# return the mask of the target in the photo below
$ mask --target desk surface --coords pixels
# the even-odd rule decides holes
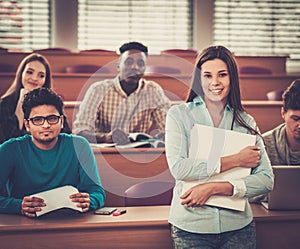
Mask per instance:
[[[168,226],[167,220],[169,213],[169,206],[150,206],[146,207],[122,207],[119,209],[126,209],[127,213],[119,216],[105,215],[96,215],[92,213],[80,214],[64,212],[58,214],[50,213],[33,219],[20,215],[10,215],[0,214],[0,234],[12,232],[33,231],[39,231],[42,229],[52,230],[69,229],[86,229],[98,227],[105,228],[128,227],[144,226],[144,227],[157,225]]]
[[[33,219],[28,218],[20,215],[0,215],[0,249],[22,249],[26,248],[31,249],[49,248],[96,249],[102,248],[109,249],[113,249],[120,248],[124,249],[143,248],[163,248],[165,249],[172,248],[172,244],[170,236],[170,227],[167,221],[169,207],[165,206],[159,207],[126,207],[127,213],[116,217],[109,215],[80,214],[71,216],[65,215],[53,216],[50,214]]]
[[[120,216],[104,215],[94,215],[93,213],[66,215],[62,213],[59,215],[49,214],[32,219],[21,215],[12,215],[0,214],[0,233],[7,233],[11,231],[22,231],[46,229],[60,229],[71,228],[69,229],[85,228],[102,227],[104,228],[111,227],[115,228],[124,226],[128,227],[141,225],[146,226],[160,225],[164,226],[168,225],[168,219],[170,206],[142,206],[138,207],[122,207],[119,209],[126,209],[127,213]],[[300,221],[300,210],[292,211],[269,211],[257,204],[251,204],[254,218],[256,222],[269,221],[289,220],[294,221]]]
[[[126,207],[127,213],[117,217],[110,215],[79,214],[74,216],[53,216],[50,214],[33,219],[28,218],[20,215],[0,215],[0,240],[2,249],[11,248],[17,249],[20,248],[70,248],[74,249],[79,248],[161,248],[167,249],[172,247],[170,236],[170,227],[167,220],[169,213],[169,206],[151,206],[149,207]],[[300,221],[300,211],[268,211],[261,206],[252,204],[253,215],[256,222],[257,236],[257,248],[290,248],[296,248],[300,241],[299,235]]]

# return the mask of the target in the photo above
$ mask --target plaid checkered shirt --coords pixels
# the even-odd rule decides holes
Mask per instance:
[[[118,128],[128,133],[137,132],[141,132],[151,134],[152,129],[157,129],[162,133],[164,133],[165,122],[166,114],[171,104],[169,99],[165,95],[162,89],[157,83],[143,79],[140,80],[137,90],[128,96],[122,89],[119,81],[119,77],[115,78],[93,83],[87,91],[81,104],[80,103],[79,111],[73,124],[73,133],[77,134],[83,131],[88,131],[97,133],[98,138],[103,136],[103,142],[105,142],[105,137],[109,132]]]

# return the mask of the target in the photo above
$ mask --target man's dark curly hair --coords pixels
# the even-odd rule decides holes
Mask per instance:
[[[138,42],[128,42],[130,43],[126,43],[122,45],[119,49],[119,50],[121,54],[125,52],[125,51],[132,50],[137,50],[145,53],[146,56],[148,56],[148,48],[144,45]]]
[[[55,107],[61,116],[62,114],[63,116],[63,102],[60,96],[58,95],[50,89],[48,88],[43,87],[41,88],[35,89],[26,94],[22,105],[22,109],[24,113],[24,119],[28,119],[30,114],[33,107],[44,105],[50,105]]]
[[[294,80],[291,84],[284,92],[282,96],[283,96],[283,107],[285,111],[289,110],[300,110],[300,79],[296,79],[298,80]]]

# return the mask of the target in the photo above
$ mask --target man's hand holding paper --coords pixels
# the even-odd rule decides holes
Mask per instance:
[[[90,205],[90,199],[88,193],[83,193],[79,192],[77,188],[69,185],[64,186],[34,194],[30,196],[23,198],[22,207],[22,213],[29,217],[34,217],[39,216],[52,211],[63,208],[67,208],[75,210],[81,212],[88,212]]]

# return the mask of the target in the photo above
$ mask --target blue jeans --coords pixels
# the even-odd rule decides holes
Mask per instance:
[[[253,220],[250,224],[243,228],[238,230],[230,231],[218,234],[209,234],[193,233],[182,230],[172,225],[171,228],[171,234],[173,241],[175,249],[194,249],[192,248],[199,249],[256,249],[256,233],[255,224]]]

